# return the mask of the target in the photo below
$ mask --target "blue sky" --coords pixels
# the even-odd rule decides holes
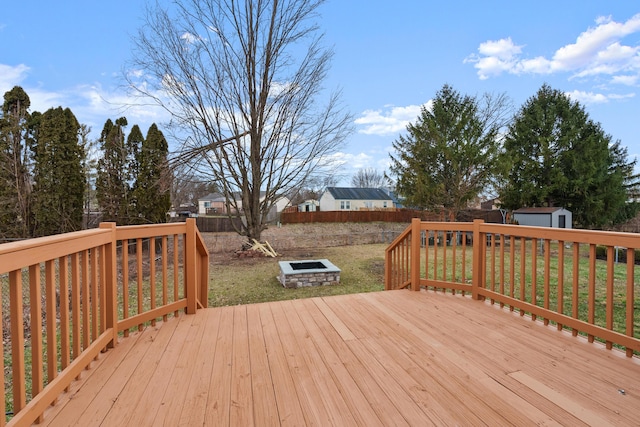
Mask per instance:
[[[545,83],[569,94],[585,106],[592,119],[601,123],[604,130],[627,146],[631,158],[640,154],[640,5],[633,1],[541,0],[535,2],[505,1],[424,1],[329,0],[320,10],[319,25],[325,33],[325,42],[335,53],[326,84],[327,89],[341,89],[345,106],[353,114],[355,130],[339,156],[345,161],[345,177],[342,183],[348,185],[350,172],[366,166],[386,170],[392,143],[418,115],[421,107],[446,83],[462,93],[472,95],[487,92],[506,92],[518,108]],[[146,107],[121,107],[130,103],[119,79],[131,54],[131,38],[140,24],[145,2],[117,0],[106,2],[68,0],[64,2],[4,2],[0,10],[0,94],[20,84],[32,99],[32,110],[42,111],[57,106],[70,107],[81,122],[92,126],[95,136],[99,133],[106,119],[126,115],[130,124],[137,123],[145,130],[151,122],[161,123],[166,119],[160,111]]]

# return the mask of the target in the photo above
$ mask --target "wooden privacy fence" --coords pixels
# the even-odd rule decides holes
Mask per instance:
[[[417,213],[413,210],[362,210],[358,211],[327,211],[305,212],[282,212],[280,218],[282,224],[293,223],[318,223],[337,222],[343,223],[350,222],[410,222],[412,218],[418,216],[425,220],[439,221],[445,219],[443,214],[434,213],[423,211]]]
[[[423,222],[415,218],[409,227],[392,242],[385,253],[385,286],[386,290],[408,288],[418,291],[422,288],[448,290],[454,293],[470,294],[473,299],[488,299],[522,315],[528,312],[533,320],[540,319],[546,324],[555,324],[558,330],[570,329],[573,335],[584,334],[591,343],[596,338],[606,343],[608,349],[615,345],[625,348],[628,358],[640,352],[640,296],[634,286],[640,277],[635,265],[635,250],[640,248],[640,235],[625,233],[487,224],[480,220],[469,223],[445,223]],[[597,252],[607,253],[604,260],[597,259]],[[625,258],[616,257],[623,252]]]
[[[219,217],[205,217],[201,216],[196,218],[197,228],[202,232],[235,232],[236,228],[240,229],[243,221],[239,218]]]
[[[177,315],[182,311],[192,315],[199,307],[207,307],[208,253],[193,218],[183,223],[117,227],[112,223],[101,223],[100,228],[0,245],[0,281],[2,285],[3,354],[10,353],[11,362],[6,365],[2,362],[4,391],[0,397],[9,419],[8,425],[29,425],[41,419],[44,412],[92,362],[102,352],[116,345],[120,335],[126,336],[132,328],[142,329],[144,324]],[[0,417],[0,425],[7,423],[7,417]]]
[[[285,211],[280,214],[280,220],[283,224],[292,223],[326,223],[337,222],[341,223],[354,222],[395,222],[400,223],[404,222],[408,223],[414,218],[419,218],[424,221],[445,221],[445,212],[431,212],[422,210],[404,209],[397,209],[391,208],[378,210],[374,209],[363,209],[356,211],[326,211],[304,212],[293,212]],[[499,210],[484,210],[470,209],[458,212],[458,220],[466,221],[476,219],[482,219],[487,222],[498,223],[503,223],[503,218]]]

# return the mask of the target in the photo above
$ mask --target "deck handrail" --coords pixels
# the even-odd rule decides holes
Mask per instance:
[[[640,234],[483,223],[482,219],[469,223],[439,222],[423,222],[416,218],[398,238],[387,247],[385,255],[385,290],[409,288],[415,291],[425,288],[470,294],[475,300],[486,300],[524,315],[529,314],[533,320],[540,319],[546,324],[555,324],[558,330],[569,329],[575,337],[579,334],[586,335],[589,341],[601,340],[609,350],[615,346],[624,348],[628,357],[640,353],[640,331],[637,325],[640,319],[636,312],[640,299],[635,284],[639,273],[635,266],[635,251],[640,248]],[[624,251],[624,265],[618,262],[617,251]]]
[[[9,331],[3,328],[4,339],[11,347],[11,366],[5,367],[2,359],[3,384],[12,384],[0,397],[0,405],[13,413],[8,422],[6,417],[0,417],[0,426],[28,425],[41,420],[44,412],[101,353],[117,345],[119,335],[127,336],[132,328],[142,329],[148,321],[152,324],[171,315],[178,316],[181,311],[192,315],[198,308],[207,307],[209,266],[207,248],[192,218],[183,223],[115,227],[115,223],[101,223],[100,228],[9,243],[0,245],[0,279],[3,305],[0,314],[8,308],[8,318],[3,316],[3,325],[10,324]],[[0,348],[4,355],[4,345],[0,341]]]

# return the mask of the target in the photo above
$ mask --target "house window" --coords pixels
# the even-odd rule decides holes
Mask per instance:
[[[350,210],[350,201],[344,201],[344,200],[340,202],[340,209],[343,210]]]
[[[204,202],[204,207],[206,208],[210,208],[211,206],[211,202],[207,201]]]
[[[387,208],[388,206],[387,205],[387,201],[383,201],[383,208]]]

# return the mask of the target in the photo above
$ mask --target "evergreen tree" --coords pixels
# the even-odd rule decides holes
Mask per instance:
[[[33,202],[34,236],[42,236],[56,234],[79,230],[82,226],[85,177],[82,165],[84,157],[84,151],[78,140],[80,126],[71,110],[67,108],[58,107],[47,111],[40,117],[32,147],[34,162],[34,181]]]
[[[499,131],[503,124],[504,113],[509,107],[508,99],[503,95],[495,97],[486,94],[482,101],[474,97],[462,95],[446,84],[437,93],[431,108],[423,107],[417,122],[407,126],[408,135],[399,137],[393,144],[398,157],[391,156],[391,173],[396,176],[396,191],[403,197],[405,205],[435,210],[443,208],[448,214],[448,218],[453,220],[459,211],[467,207],[468,202],[476,197],[489,184],[495,169],[499,151]]]
[[[140,154],[144,146],[144,137],[139,127],[136,123],[132,128],[127,138],[126,148],[128,152],[127,167],[127,182],[132,183],[130,196],[128,201],[127,216],[127,222],[130,224],[142,224],[147,222],[144,218],[144,213],[140,204],[141,195],[139,190],[137,181],[140,179]]]
[[[127,119],[123,117],[116,120],[115,125],[109,118],[105,124],[99,141],[104,155],[98,162],[98,173],[96,181],[96,196],[105,221],[113,221],[120,225],[128,224],[129,187],[128,178],[128,153],[125,145],[124,128],[127,124]]]
[[[147,137],[142,142],[140,149],[136,151],[134,164],[137,170],[136,177],[132,193],[139,222],[152,223],[158,223],[165,222],[167,213],[171,205],[170,195],[171,187],[171,182],[167,159],[168,151],[168,144],[162,132],[157,128],[156,124],[152,124],[147,133]]]
[[[612,143],[611,136],[606,134],[598,123],[593,122],[580,104],[572,101],[562,92],[543,85],[536,95],[528,100],[516,116],[505,139],[505,155],[507,160],[506,183],[500,194],[502,205],[507,209],[548,206],[564,207],[572,211],[574,223],[585,228],[599,228],[620,221],[637,210],[633,205],[627,205],[627,200],[638,185],[638,179],[633,173],[635,162],[628,162],[626,149],[620,146],[620,141]]]
[[[30,163],[29,159],[28,140],[30,136],[30,123],[31,117],[28,111],[30,106],[30,98],[20,86],[16,86],[4,94],[4,102],[2,106],[2,115],[0,119],[0,237],[25,238],[30,236],[30,230],[31,215],[30,211],[31,199]]]
[[[95,219],[97,219],[93,214],[97,209],[97,203],[95,187],[97,176],[97,169],[98,159],[95,152],[97,148],[98,141],[94,139],[90,139],[91,127],[81,123],[79,133],[79,137],[84,156],[82,163],[82,167],[85,178],[84,211],[84,216],[83,229],[92,228],[98,225]]]

